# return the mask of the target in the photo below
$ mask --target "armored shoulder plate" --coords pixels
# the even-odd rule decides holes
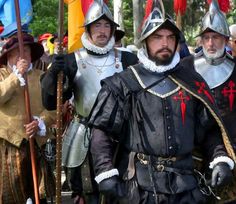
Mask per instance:
[[[231,75],[234,69],[235,64],[233,60],[226,54],[221,58],[216,61],[212,61],[208,60],[200,53],[199,54],[195,56],[195,60],[194,64],[195,66],[195,70],[202,76],[209,86],[211,90],[212,89],[215,88],[219,86],[225,82]]]

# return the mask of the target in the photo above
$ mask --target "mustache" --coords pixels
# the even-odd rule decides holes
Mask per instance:
[[[167,52],[171,53],[173,52],[171,50],[167,48],[162,48],[164,49],[157,50],[156,53],[157,54],[164,51],[169,51]]]
[[[108,38],[108,36],[104,35],[99,35],[98,38]]]

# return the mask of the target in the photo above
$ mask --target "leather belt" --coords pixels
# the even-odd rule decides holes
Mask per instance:
[[[182,155],[184,156],[173,157],[169,156],[171,157],[163,157],[151,156],[156,163],[157,162],[165,163],[170,162],[174,162],[178,160],[182,160],[182,159],[186,158],[186,155]],[[149,162],[149,158],[150,156],[142,153],[137,153],[137,157],[141,163],[146,164]]]
[[[166,166],[169,162],[174,162],[178,160],[180,160],[186,158],[186,155],[178,157],[161,157],[151,156],[153,157],[153,161],[151,163],[155,170],[159,172],[167,171],[168,172],[172,172],[178,174],[193,174],[193,171],[191,170],[180,169],[172,167]],[[150,164],[150,156],[146,155],[142,153],[137,153],[137,157],[141,164],[146,165]]]

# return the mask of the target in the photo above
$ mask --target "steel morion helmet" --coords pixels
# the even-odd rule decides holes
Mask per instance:
[[[94,0],[94,1],[90,7],[87,13],[86,12],[84,27],[85,25],[85,27],[98,20],[102,17],[106,17],[114,26],[119,26],[119,25],[115,23],[111,12],[106,4],[106,3],[103,2],[103,0]]]
[[[209,10],[204,17],[202,21],[201,30],[199,35],[201,35],[205,32],[211,30],[225,36],[226,37],[230,37],[230,34],[229,27],[224,14],[220,10],[217,0],[212,0],[211,4],[210,5]]]
[[[165,18],[165,14],[164,7],[162,1],[159,0],[159,3],[161,7],[161,11],[157,6],[158,5],[157,1],[154,1],[154,7],[152,11],[149,15],[147,19],[145,21],[142,27],[141,38],[140,36],[139,42],[142,42],[153,33],[158,29],[165,28],[172,30],[175,34],[177,38],[177,40],[179,40],[181,31],[179,30],[175,24],[171,19]]]

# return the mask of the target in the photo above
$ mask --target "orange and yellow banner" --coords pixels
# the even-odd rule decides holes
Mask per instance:
[[[84,23],[84,19],[87,12],[90,6],[93,2],[95,0],[64,0],[65,3],[68,4],[68,53],[70,53],[82,47],[81,38],[82,35],[84,31],[84,26],[83,28]],[[107,0],[103,1],[106,3],[109,1]]]
[[[81,38],[82,35],[84,31],[84,26],[83,28],[84,22],[84,18],[87,11],[93,0],[64,0],[65,3],[68,4],[68,53],[70,53],[82,47]]]

